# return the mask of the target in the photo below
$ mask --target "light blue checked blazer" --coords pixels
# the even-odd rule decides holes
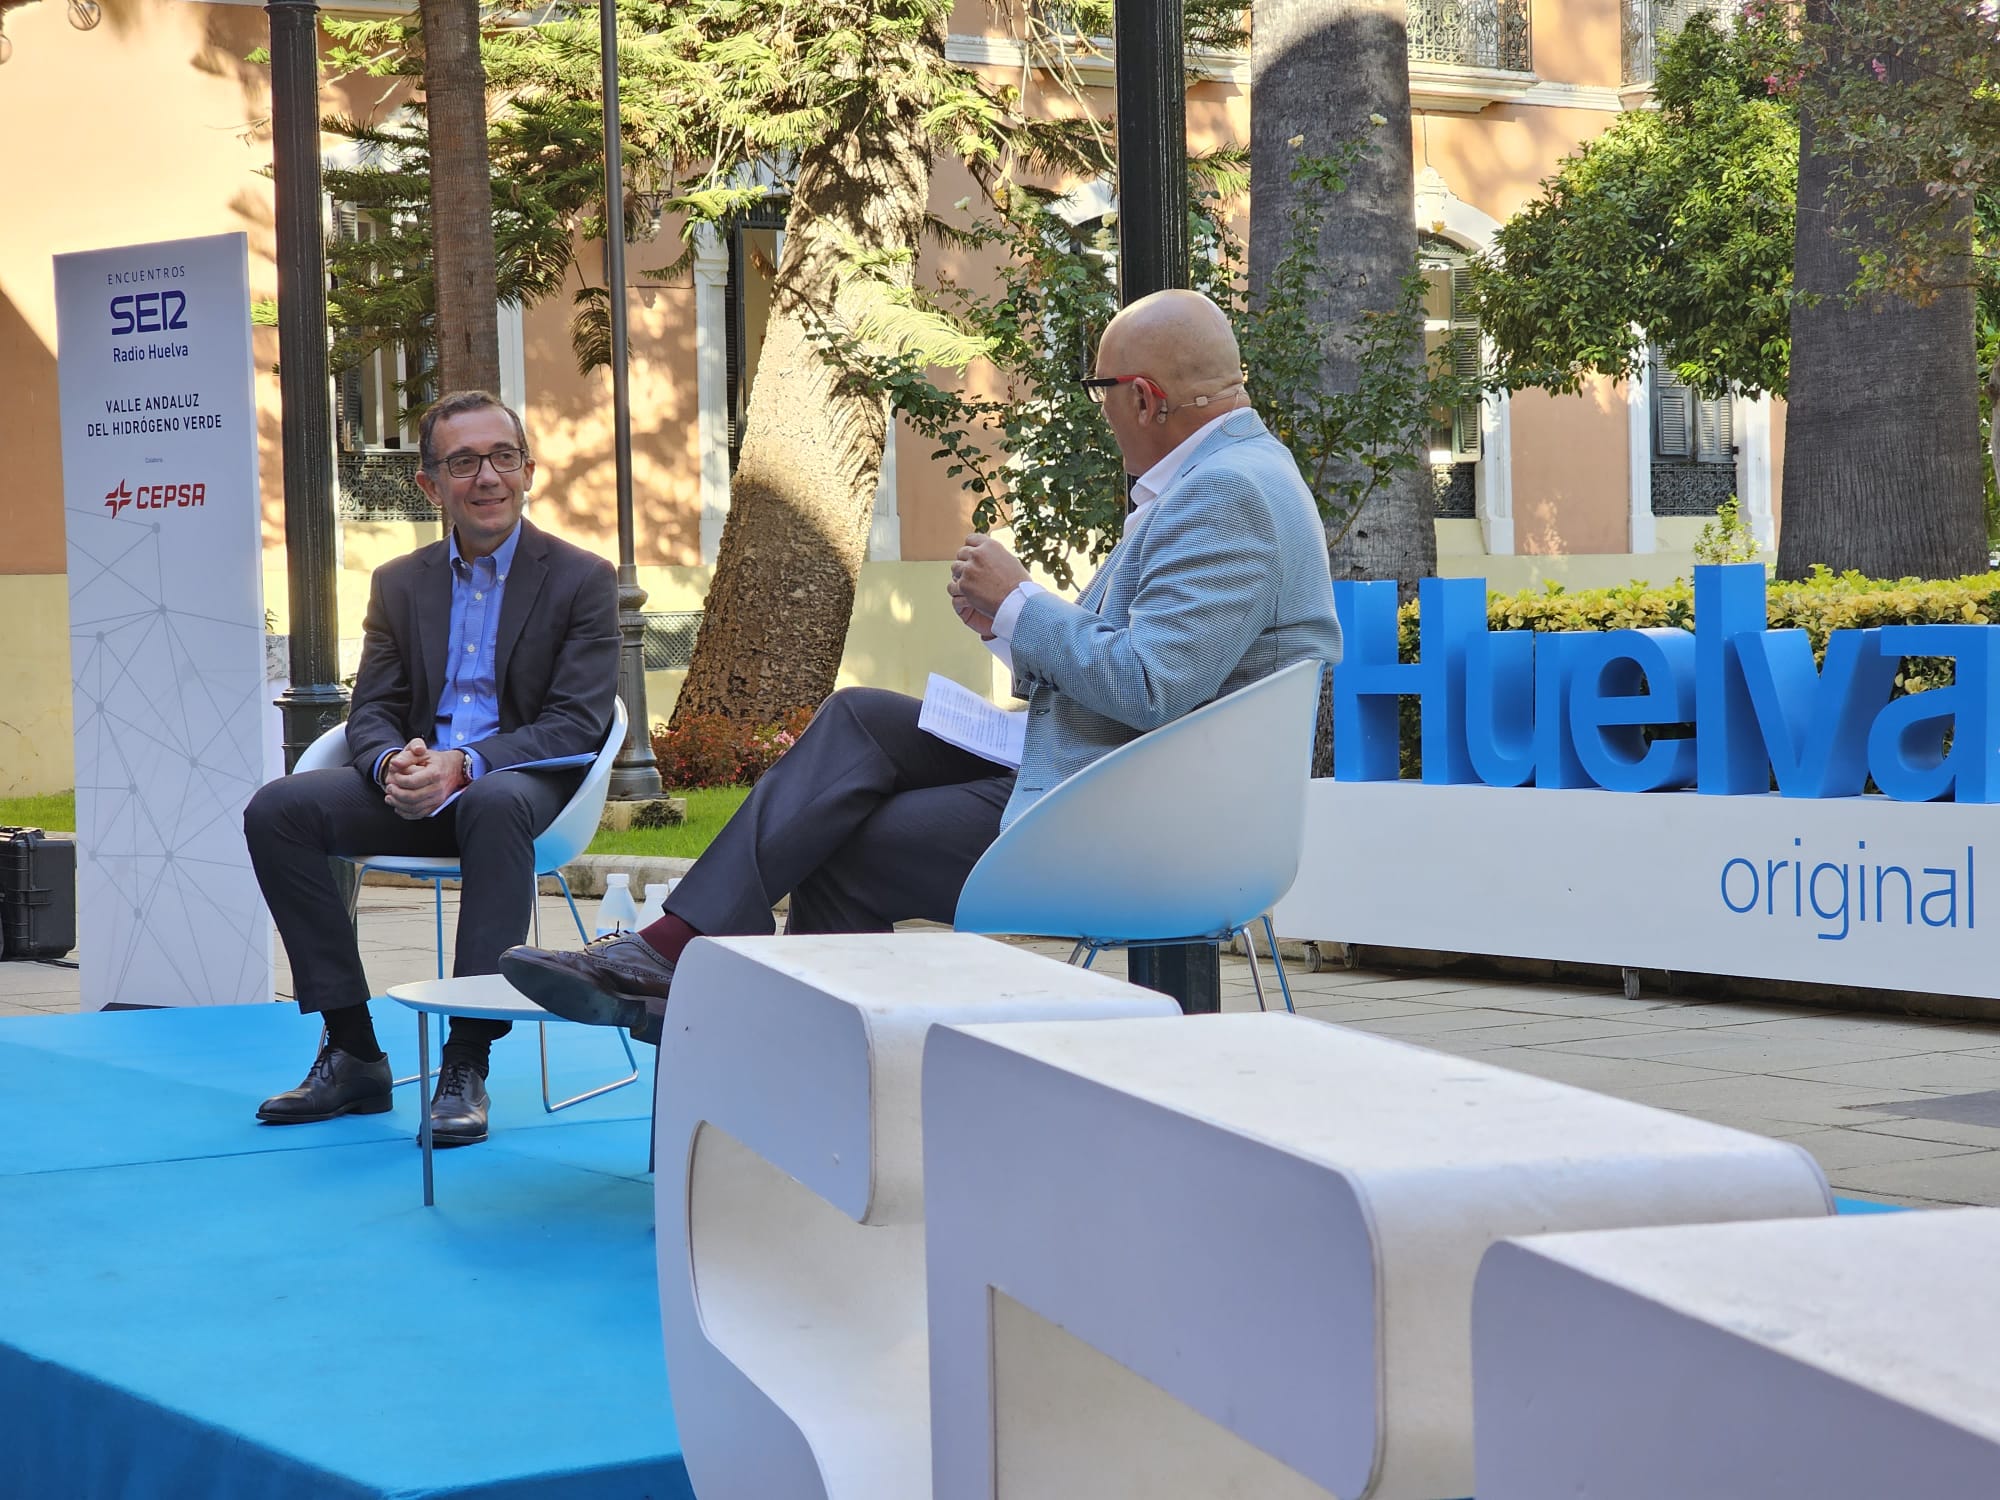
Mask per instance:
[[[1157,497],[1129,519],[1123,537],[1075,603],[1044,591],[1026,599],[1011,639],[1015,694],[1029,702],[1023,763],[1002,821],[1003,828],[1056,784],[1136,736],[1304,658],[1338,662],[1342,638],[1333,607],[1326,539],[1316,507],[1291,455],[1248,408],[1219,422]]]

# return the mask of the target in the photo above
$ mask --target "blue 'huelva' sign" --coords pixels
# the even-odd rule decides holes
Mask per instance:
[[[1834,631],[1818,669],[1804,630],[1769,630],[1761,564],[1695,568],[1695,629],[1625,629],[1603,632],[1488,631],[1484,579],[1425,579],[1421,584],[1420,660],[1399,663],[1394,583],[1335,583],[1335,598],[1347,645],[1333,677],[1335,778],[1343,781],[1398,778],[1397,700],[1415,694],[1421,703],[1422,778],[1426,782],[1648,791],[1691,786],[1703,794],[1767,793],[1773,777],[1785,797],[1828,798],[1859,795],[1870,777],[1890,799],[2000,802],[2000,626],[1926,624]],[[1906,655],[1954,658],[1954,685],[1891,700],[1898,664]],[[1691,738],[1645,740],[1646,726],[1689,726]]]

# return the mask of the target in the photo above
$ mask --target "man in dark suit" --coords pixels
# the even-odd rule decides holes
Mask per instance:
[[[450,536],[382,566],[374,574],[347,733],[352,766],[284,776],[258,790],[245,811],[245,834],[260,886],[287,949],[300,1010],[321,1015],[327,1035],[303,1083],[262,1103],[257,1117],[270,1124],[304,1123],[391,1109],[392,1074],[368,1012],[369,986],[328,856],[351,854],[458,855],[464,870],[454,975],[494,973],[500,952],[525,937],[534,901],[533,843],[574,793],[584,769],[509,769],[600,750],[612,718],[619,646],[615,573],[607,561],[539,531],[522,516],[535,471],[520,417],[486,392],[444,395],[421,419],[419,486],[451,523]],[[437,1145],[467,1145],[487,1137],[487,1054],[508,1023],[454,1017],[429,1110]]]

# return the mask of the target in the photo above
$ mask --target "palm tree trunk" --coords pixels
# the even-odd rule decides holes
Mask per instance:
[[[1296,192],[1289,173],[1299,152],[1325,153],[1342,140],[1360,137],[1368,146],[1324,221],[1321,246],[1323,263],[1336,271],[1316,316],[1329,338],[1322,376],[1328,390],[1353,390],[1357,380],[1356,361],[1346,341],[1368,314],[1393,314],[1401,302],[1403,282],[1417,267],[1405,0],[1257,0],[1253,10],[1250,283],[1254,306],[1281,254]],[[1376,490],[1330,550],[1335,579],[1394,579],[1407,591],[1436,568],[1434,505],[1429,468],[1421,462]],[[1409,359],[1420,367],[1424,357],[1421,326],[1411,324]]]
[[[472,388],[500,392],[496,276],[487,128],[485,75],[479,49],[480,23],[478,0],[420,0],[424,54],[424,84],[429,137],[431,213],[437,313],[438,393]]]
[[[1941,292],[1925,306],[1886,296],[1846,301],[1858,268],[1855,234],[1864,246],[1874,230],[1853,211],[1836,177],[1837,162],[1816,148],[1817,129],[1810,110],[1802,108],[1790,370],[1778,572],[1782,578],[1804,578],[1815,563],[1880,577],[1952,577],[1984,570],[1986,554],[1973,292],[1966,284]],[[1827,0],[1813,0],[1808,14],[1824,22]]]
[[[867,543],[890,413],[888,399],[854,392],[817,351],[810,336],[816,321],[848,322],[858,299],[839,285],[855,251],[913,252],[921,234],[930,181],[930,150],[909,118],[862,101],[799,165],[726,523],[694,653],[673,714],[717,713],[753,723],[776,723],[795,709],[817,705],[834,687]],[[909,254],[889,273],[907,287],[915,257]],[[942,55],[942,19],[921,44]]]

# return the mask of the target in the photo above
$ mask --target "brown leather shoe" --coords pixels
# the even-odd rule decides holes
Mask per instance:
[[[625,1027],[636,1032],[658,1027],[656,1017],[667,998],[675,966],[635,934],[618,933],[595,940],[579,951],[546,950],[524,945],[509,949],[499,957],[500,972],[514,988],[553,1014],[582,1024]]]
[[[326,1043],[300,1085],[263,1101],[256,1115],[263,1122],[277,1125],[320,1122],[346,1114],[382,1113],[392,1109],[393,1074],[386,1056],[366,1062]]]

